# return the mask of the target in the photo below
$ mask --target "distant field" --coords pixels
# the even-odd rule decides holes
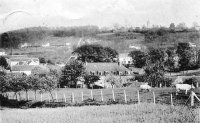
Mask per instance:
[[[98,106],[90,106],[78,107],[56,108],[47,108],[25,109],[27,110],[21,109],[5,109],[0,111],[0,119],[2,123],[32,123],[30,122],[37,123],[200,123],[200,109],[191,109],[186,107],[180,106],[171,107],[171,106],[157,104],[147,103],[143,103],[139,105],[120,105]]]

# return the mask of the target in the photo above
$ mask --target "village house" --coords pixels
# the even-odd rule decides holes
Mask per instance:
[[[5,56],[6,54],[4,50],[2,49],[0,49],[0,56]]]
[[[15,65],[11,67],[11,73],[23,73],[27,75],[30,75],[32,71],[36,66],[34,65]]]
[[[85,64],[86,72],[87,74],[92,75],[96,75],[100,76],[100,80],[96,82],[95,82],[94,86],[98,86],[104,88],[110,88],[112,87],[109,83],[105,82],[106,78],[110,75],[112,75],[116,77],[117,77],[123,81],[125,81],[126,78],[132,76],[131,71],[122,65],[118,63],[87,63]]]
[[[119,60],[120,64],[132,64],[132,57],[128,56],[128,53],[120,53],[119,56]]]
[[[39,61],[39,59],[37,58],[21,57],[12,57],[7,59],[8,64],[12,67],[16,65],[35,65],[36,66],[40,64]]]

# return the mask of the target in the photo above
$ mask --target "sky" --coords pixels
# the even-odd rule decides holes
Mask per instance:
[[[172,21],[175,25],[182,22],[185,22],[187,26],[191,26],[195,22],[200,23],[200,0],[0,0],[0,32],[23,28],[25,27],[42,26],[52,27],[69,26],[94,25],[101,27],[107,26],[111,27],[116,24],[123,26],[142,27],[140,26],[146,25],[149,19],[150,26],[155,25],[169,26]]]

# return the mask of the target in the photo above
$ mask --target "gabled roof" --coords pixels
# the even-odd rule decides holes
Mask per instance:
[[[87,72],[92,71],[102,71],[100,72],[107,71],[109,72],[114,71],[121,71],[119,72],[131,71],[122,65],[117,64],[119,63],[86,63],[85,68],[86,66],[86,71],[89,71]]]
[[[34,65],[15,65],[11,67],[11,71],[29,71],[33,70],[36,66]]]

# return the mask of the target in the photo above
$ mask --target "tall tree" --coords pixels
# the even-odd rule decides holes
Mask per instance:
[[[8,66],[8,64],[6,58],[2,56],[0,56],[0,66],[6,69]]]
[[[62,87],[66,86],[75,87],[77,86],[78,77],[83,76],[85,73],[85,69],[84,65],[81,61],[76,60],[72,61],[68,64],[67,63],[62,71],[61,77],[60,80],[60,86]]]
[[[83,62],[99,62],[114,61],[114,57],[117,57],[118,53],[115,50],[108,47],[105,48],[100,45],[83,45],[79,47],[74,50],[73,53],[78,55],[78,59],[82,61]]]
[[[94,83],[99,80],[100,80],[100,77],[96,75],[89,75],[87,73],[84,77],[85,81],[85,85],[86,83],[87,87],[91,87],[89,86],[92,85],[92,89],[93,89]]]
[[[179,43],[177,49],[177,51],[176,51],[180,59],[179,61],[180,69],[181,70],[186,70],[190,69],[194,65],[192,61],[193,56],[193,52],[189,44],[190,43]]]
[[[146,57],[146,53],[145,53],[141,51],[138,50],[134,51],[129,52],[129,54],[128,54],[131,58],[132,56],[134,66],[138,68],[141,68],[145,66],[146,64],[146,59],[147,61]]]

